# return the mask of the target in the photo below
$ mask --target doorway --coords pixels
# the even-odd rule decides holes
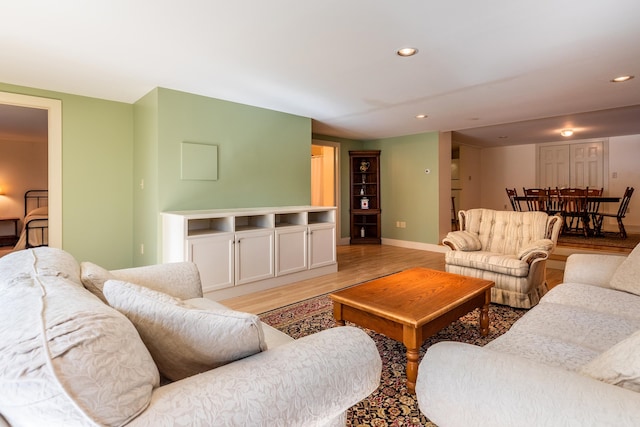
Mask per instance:
[[[311,148],[311,206],[336,206],[336,228],[337,236],[340,236],[340,213],[339,172],[339,144],[329,141],[313,140]]]
[[[47,175],[48,183],[48,227],[48,238],[49,246],[53,247],[62,248],[62,105],[60,100],[10,93],[0,92],[0,104],[10,105],[29,108],[42,109],[47,111],[48,129],[47,133],[48,137],[48,171]]]

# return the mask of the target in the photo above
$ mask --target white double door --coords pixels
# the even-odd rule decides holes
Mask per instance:
[[[567,187],[584,188],[605,188],[605,157],[604,153],[605,141],[592,141],[581,143],[556,145],[540,146],[538,154],[539,173],[538,178],[539,186],[543,188]]]

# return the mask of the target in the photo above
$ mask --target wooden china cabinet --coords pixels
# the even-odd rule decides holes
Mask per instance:
[[[350,161],[350,234],[351,244],[381,244],[381,238],[380,162],[380,150],[368,150],[366,151],[349,151]]]

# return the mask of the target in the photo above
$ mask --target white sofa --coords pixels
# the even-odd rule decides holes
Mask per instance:
[[[108,272],[95,264],[78,262],[63,250],[43,247],[12,253],[0,259],[0,425],[21,426],[127,425],[134,426],[345,426],[347,409],[374,391],[379,386],[381,362],[374,342],[361,330],[351,327],[334,328],[295,340],[260,322],[257,316],[232,311],[203,297],[197,268],[191,263],[177,263]],[[178,380],[161,379],[163,375],[185,377]],[[104,301],[113,302],[123,313],[107,305]]]
[[[611,255],[575,254],[568,257],[563,283],[555,287],[541,299],[540,303],[516,322],[508,332],[483,347],[453,342],[441,342],[430,347],[420,365],[416,388],[420,410],[439,427],[474,426],[636,426],[640,425],[640,245],[628,257]]]
[[[546,272],[546,260],[554,249],[562,226],[562,218],[558,216],[550,216],[543,212],[528,212],[500,211],[479,208],[459,211],[460,230],[449,232],[442,242],[453,250],[445,252],[445,268],[447,272],[494,281],[495,285],[491,291],[492,302],[522,308],[532,308],[547,291]]]

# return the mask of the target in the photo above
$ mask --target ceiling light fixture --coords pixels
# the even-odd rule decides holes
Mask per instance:
[[[560,134],[564,137],[568,137],[572,136],[574,132],[573,129],[564,129],[560,131]]]
[[[620,76],[612,79],[611,82],[618,83],[627,81],[632,79],[635,77],[632,75],[623,75],[625,76]]]
[[[418,53],[418,49],[409,47],[399,49],[396,53],[400,56],[403,57],[409,57],[414,55]]]
[[[429,117],[425,114],[419,114],[415,116],[417,120],[418,119],[423,119]]]

